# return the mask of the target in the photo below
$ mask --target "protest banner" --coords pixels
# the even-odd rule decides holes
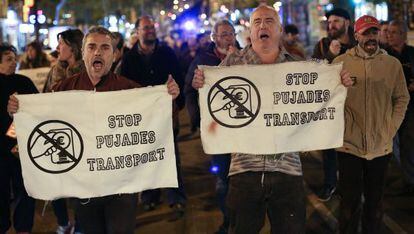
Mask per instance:
[[[263,154],[271,154],[342,147],[344,130],[344,105],[346,97],[346,89],[341,83],[340,78],[341,64],[334,65],[312,62],[290,62],[286,63],[267,65],[241,65],[226,67],[217,67],[199,66],[204,71],[205,85],[199,91],[199,96],[201,119],[201,137],[204,150],[206,154],[236,153]]]
[[[178,187],[174,148],[172,122],[172,98],[168,93],[165,85],[159,86],[120,91],[103,92],[83,91],[70,91],[42,94],[18,95],[19,103],[19,110],[15,115],[15,125],[19,147],[24,183],[29,195],[35,198],[49,200],[64,197],[90,198],[115,194],[139,192],[145,190],[164,187]]]
[[[47,76],[51,68],[49,67],[40,67],[42,68],[38,68],[28,69],[19,70],[15,73],[22,75],[23,75],[31,79],[35,85],[35,86],[39,92],[42,92],[44,86],[47,79]]]

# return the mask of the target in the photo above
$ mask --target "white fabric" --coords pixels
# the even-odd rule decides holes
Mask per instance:
[[[346,97],[346,88],[341,84],[340,75],[342,64],[330,65],[324,63],[308,62],[289,62],[280,64],[266,65],[241,65],[226,67],[217,67],[199,66],[204,71],[205,85],[199,91],[201,119],[201,135],[204,151],[208,154],[232,153],[269,154],[334,148],[342,146],[344,129],[344,104]],[[287,91],[293,101],[284,103],[283,98]],[[242,108],[228,97],[230,96],[238,100],[246,108]],[[252,85],[240,78],[221,79],[234,76],[248,79]],[[299,116],[299,123],[293,120],[292,115]],[[309,111],[320,117],[315,121]],[[300,79],[301,74],[309,79]],[[317,115],[322,110],[325,114]],[[228,95],[222,94],[224,89]],[[260,96],[260,107],[258,101]],[[300,103],[305,101],[310,103]],[[279,117],[280,121],[276,121]]]
[[[62,197],[71,197],[86,198],[103,196],[112,194],[133,193],[149,189],[178,186],[173,139],[172,118],[172,101],[165,85],[159,86],[112,92],[72,91],[30,95],[18,95],[19,103],[19,111],[15,115],[15,122],[18,139],[24,183],[29,195],[39,199],[50,200]],[[115,145],[115,140],[119,136],[120,141],[120,145]],[[112,147],[109,140],[112,135],[114,140]],[[81,149],[80,136],[83,142],[83,153]],[[54,145],[49,142],[47,137],[53,139]],[[66,150],[74,159],[64,154]],[[71,125],[64,124],[58,121],[63,121]],[[40,131],[36,131],[38,125]]]
[[[43,88],[47,79],[47,76],[51,68],[49,67],[40,67],[42,68],[27,69],[19,70],[15,73],[29,77],[32,80],[39,92],[43,92]]]

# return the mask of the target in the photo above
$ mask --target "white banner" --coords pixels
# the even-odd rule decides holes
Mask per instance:
[[[47,79],[47,76],[51,68],[49,67],[40,67],[42,68],[27,69],[19,70],[15,73],[20,74],[26,76],[32,80],[39,92],[43,92],[43,88]]]
[[[165,85],[152,87],[110,92],[72,91],[30,95],[18,95],[20,109],[15,116],[15,122],[25,187],[30,196],[40,199],[50,200],[62,197],[74,197],[83,198],[98,197],[112,194],[133,193],[149,189],[178,186],[173,138],[172,119],[172,101]]]
[[[271,65],[241,65],[226,67],[215,67],[201,66],[205,76],[205,86],[199,90],[201,119],[201,135],[204,151],[208,154],[234,153],[267,154],[334,148],[342,146],[344,129],[344,104],[346,96],[346,89],[340,82],[340,72],[342,65],[335,65],[321,64],[314,62],[291,62]]]

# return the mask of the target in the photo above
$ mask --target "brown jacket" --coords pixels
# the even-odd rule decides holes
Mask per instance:
[[[343,62],[343,68],[347,70],[351,73],[351,78],[355,79],[355,85],[349,88],[345,105],[345,123],[344,146],[337,151],[349,153],[370,160],[391,153],[392,151],[393,138],[403,119],[406,111],[409,100],[409,96],[401,64],[398,60],[393,57],[388,55],[385,51],[379,50],[369,57],[357,46],[349,50],[344,54],[334,59],[333,63]]]

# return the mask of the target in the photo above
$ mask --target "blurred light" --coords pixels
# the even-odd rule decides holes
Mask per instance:
[[[205,29],[202,28],[202,30],[201,28],[199,32],[201,33],[205,33]]]
[[[211,173],[215,174],[219,171],[219,167],[217,166],[211,166],[210,171]]]
[[[172,20],[175,20],[176,19],[176,15],[174,13],[171,17]]]
[[[353,0],[354,3],[357,4],[361,3],[363,1],[361,0]]]
[[[117,24],[117,18],[114,16],[109,16],[109,21],[108,21],[111,26],[112,26]]]
[[[177,10],[179,8],[178,5],[174,5],[173,8],[175,10]]]
[[[44,38],[43,45],[46,46],[49,44],[49,40],[47,37],[45,40]]]
[[[159,26],[160,26],[158,22],[155,22],[154,25],[155,28],[159,28]]]
[[[183,12],[184,9],[183,8],[179,8],[178,10],[179,12]]]
[[[167,16],[170,17],[172,17],[173,13],[169,12],[168,12]]]
[[[126,22],[125,25],[126,28],[129,28],[130,27],[130,23],[128,22]]]
[[[204,22],[204,25],[207,25],[205,26],[209,25],[209,21],[208,20],[204,20],[203,24]]]
[[[189,4],[185,4],[184,7],[184,9],[189,9]]]
[[[320,21],[326,21],[327,19],[327,17],[326,16],[322,16],[321,18],[320,16]]]
[[[194,21],[187,21],[184,23],[184,27],[187,31],[191,31],[196,29],[196,26]]]
[[[274,6],[281,7],[282,6],[282,2],[280,1],[276,1],[278,2],[275,2]]]
[[[67,19],[71,18],[71,14],[63,14],[63,18]]]
[[[326,5],[326,9],[327,11],[331,11],[334,7],[332,3],[330,3]]]
[[[234,22],[235,20],[236,22],[236,14],[235,13],[231,13],[230,19]]]
[[[13,25],[17,25],[18,23],[17,15],[15,11],[11,10],[9,10],[8,9],[7,14],[6,24],[11,26]]]
[[[178,0],[174,0],[173,3],[175,5],[176,5],[180,2]]]
[[[206,19],[207,17],[207,15],[203,13],[203,14],[200,15],[201,20],[202,19]]]
[[[33,33],[34,31],[34,25],[32,24],[21,24],[20,23],[19,28],[20,33]]]
[[[47,35],[48,33],[48,29],[42,28],[44,29],[39,29],[39,33]]]
[[[42,15],[43,13],[43,11],[41,10],[37,10],[37,15]]]
[[[29,17],[29,21],[31,24],[35,24],[36,22],[36,16],[34,15],[30,15]]]
[[[225,5],[221,5],[220,9],[223,13],[227,14],[229,12],[229,8],[228,10]]]
[[[384,2],[380,4],[377,4],[376,7],[376,17],[378,20],[387,21],[388,21],[388,7],[386,3]]]
[[[40,16],[39,14],[37,18],[38,22],[38,23],[43,24],[46,22],[46,16],[42,14]]]
[[[161,10],[160,13],[161,15],[165,15],[166,12],[163,10]]]

